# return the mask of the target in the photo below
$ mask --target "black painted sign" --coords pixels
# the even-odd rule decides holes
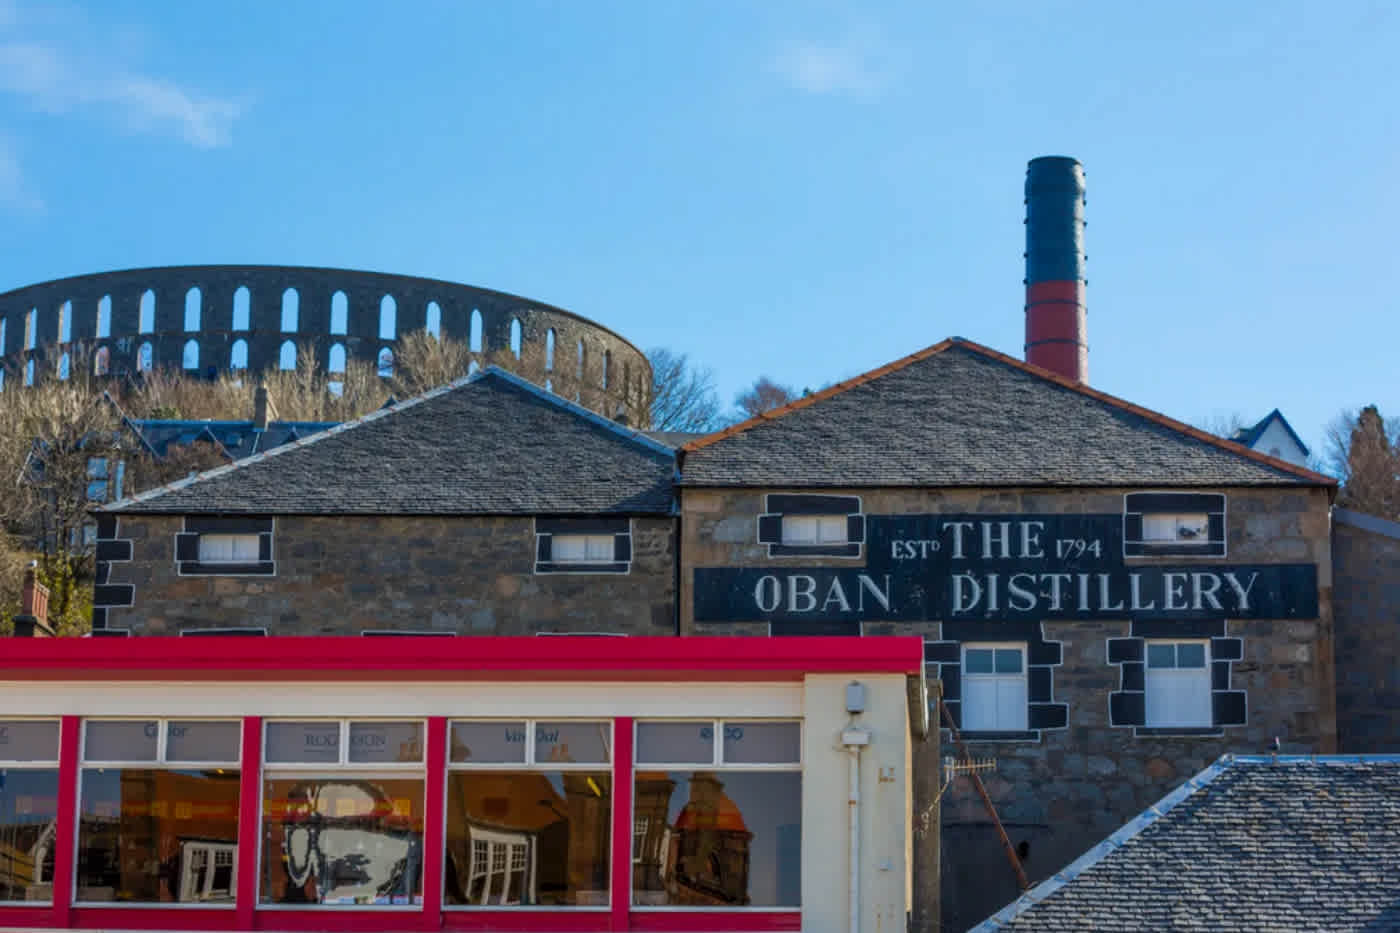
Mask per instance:
[[[694,571],[696,621],[875,621],[1121,619],[1316,618],[1318,611],[1317,576],[1315,564],[1233,564],[1175,559],[1171,565],[1123,557],[1122,515],[1024,515],[950,514],[940,515],[866,516],[865,563],[822,567],[701,568]]]

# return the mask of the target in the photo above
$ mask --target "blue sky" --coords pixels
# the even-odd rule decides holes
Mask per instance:
[[[1337,410],[1372,403],[1400,415],[1400,262],[1395,258],[1400,200],[1400,7],[1382,3],[1114,3],[624,2],[116,2],[77,4],[0,0],[0,290],[66,275],[141,265],[254,262],[343,266],[433,276],[511,291],[564,306],[607,324],[643,347],[669,346],[714,369],[725,401],[761,374],[802,388],[846,378],[955,334],[1021,357],[1024,163],[1039,154],[1076,155],[1087,169],[1090,375],[1093,386],[1189,421],[1281,408],[1311,445]]]

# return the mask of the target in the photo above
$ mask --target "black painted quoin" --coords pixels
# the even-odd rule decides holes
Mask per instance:
[[[697,624],[752,620],[785,623],[888,621],[1138,619],[1181,620],[1314,618],[1319,614],[1316,564],[1232,564],[1190,560],[1177,548],[1170,565],[1125,554],[1124,515],[989,514],[865,515],[866,567],[795,567],[697,568],[694,572],[694,611]],[[1220,552],[1208,545],[1201,550],[1202,557],[1218,557]]]

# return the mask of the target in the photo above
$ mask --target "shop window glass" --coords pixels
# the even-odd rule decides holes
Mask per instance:
[[[58,787],[59,725],[56,720],[0,720],[0,903],[12,901],[34,906],[51,902],[54,870],[54,836],[56,827]]]
[[[422,904],[424,773],[424,724],[420,721],[299,721],[267,723],[265,735],[266,772],[263,783],[262,903],[281,905],[409,906]]]
[[[240,724],[236,721],[156,720],[90,720],[84,727],[76,881],[78,902],[233,904],[236,890],[239,789]]]
[[[801,900],[801,725],[795,721],[652,722],[638,722],[633,795],[633,904],[640,907],[739,907],[798,908]],[[691,758],[697,767],[679,769],[677,758]]]
[[[452,723],[447,809],[444,904],[451,906],[602,907],[608,903],[610,820],[613,794],[610,767],[611,723],[590,721],[477,721]]]

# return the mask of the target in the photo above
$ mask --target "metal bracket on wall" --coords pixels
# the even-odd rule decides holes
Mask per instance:
[[[995,806],[978,773],[979,767],[964,768],[980,796],[1000,839],[1006,854],[1016,874],[1019,886],[1022,891],[1028,890],[1031,886],[1020,860],[999,818]],[[939,705],[943,722],[964,761],[973,762],[970,753],[963,741],[947,707],[940,699]]]

